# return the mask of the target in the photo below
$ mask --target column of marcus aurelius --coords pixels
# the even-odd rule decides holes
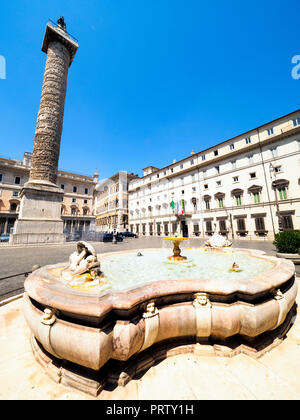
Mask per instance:
[[[11,237],[11,243],[58,243],[64,241],[63,228],[63,222],[61,218],[61,204],[63,197],[63,192],[56,183],[62,130],[68,71],[78,48],[77,42],[66,32],[64,21],[61,17],[57,25],[49,22],[46,28],[42,49],[47,55],[40,105],[37,120],[32,159],[29,181],[24,186],[22,190],[19,217],[15,224],[14,231]]]

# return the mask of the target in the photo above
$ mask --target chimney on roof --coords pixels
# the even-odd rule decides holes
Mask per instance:
[[[175,160],[174,158],[173,163],[176,163],[176,159]]]

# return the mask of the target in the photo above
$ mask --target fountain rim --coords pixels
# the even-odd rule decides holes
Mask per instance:
[[[61,267],[61,263],[45,266],[35,271],[26,279],[24,284],[25,292],[30,298],[46,307],[50,307],[58,310],[83,316],[88,316],[100,318],[115,310],[128,311],[141,304],[167,296],[198,293],[203,292],[211,295],[220,295],[227,298],[231,296],[244,297],[253,297],[259,294],[267,294],[289,281],[295,275],[295,267],[291,261],[266,255],[264,251],[240,248],[234,248],[235,251],[248,253],[252,256],[275,263],[272,269],[258,276],[251,278],[249,289],[233,287],[221,290],[212,289],[210,280],[204,279],[173,279],[153,281],[123,290],[108,290],[99,295],[78,291],[67,287],[58,281],[51,282],[46,275],[48,268]],[[107,258],[113,255],[138,252],[138,250],[121,251],[98,254],[102,258]],[[161,250],[161,248],[150,248],[146,251],[154,251]]]

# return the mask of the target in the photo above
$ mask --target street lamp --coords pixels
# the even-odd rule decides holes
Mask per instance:
[[[278,218],[278,224],[279,232],[281,232],[283,231],[282,224],[282,220],[280,215],[279,204],[277,194],[277,189],[275,184],[274,186],[275,198],[277,214]],[[271,184],[273,187],[273,179],[272,174],[274,174],[275,181],[276,179],[276,173],[275,168],[271,162],[269,166],[269,171],[271,180]]]
[[[115,244],[117,244],[117,235],[116,230],[117,226],[116,221],[116,214],[115,212],[114,219],[114,223],[113,227],[114,225],[113,232],[113,239],[112,243]]]

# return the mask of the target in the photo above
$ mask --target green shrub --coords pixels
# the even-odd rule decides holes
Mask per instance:
[[[275,234],[275,240],[273,243],[276,247],[277,251],[280,253],[288,253],[295,254],[300,253],[300,230],[294,230],[296,231],[285,232],[281,232],[277,234]]]

